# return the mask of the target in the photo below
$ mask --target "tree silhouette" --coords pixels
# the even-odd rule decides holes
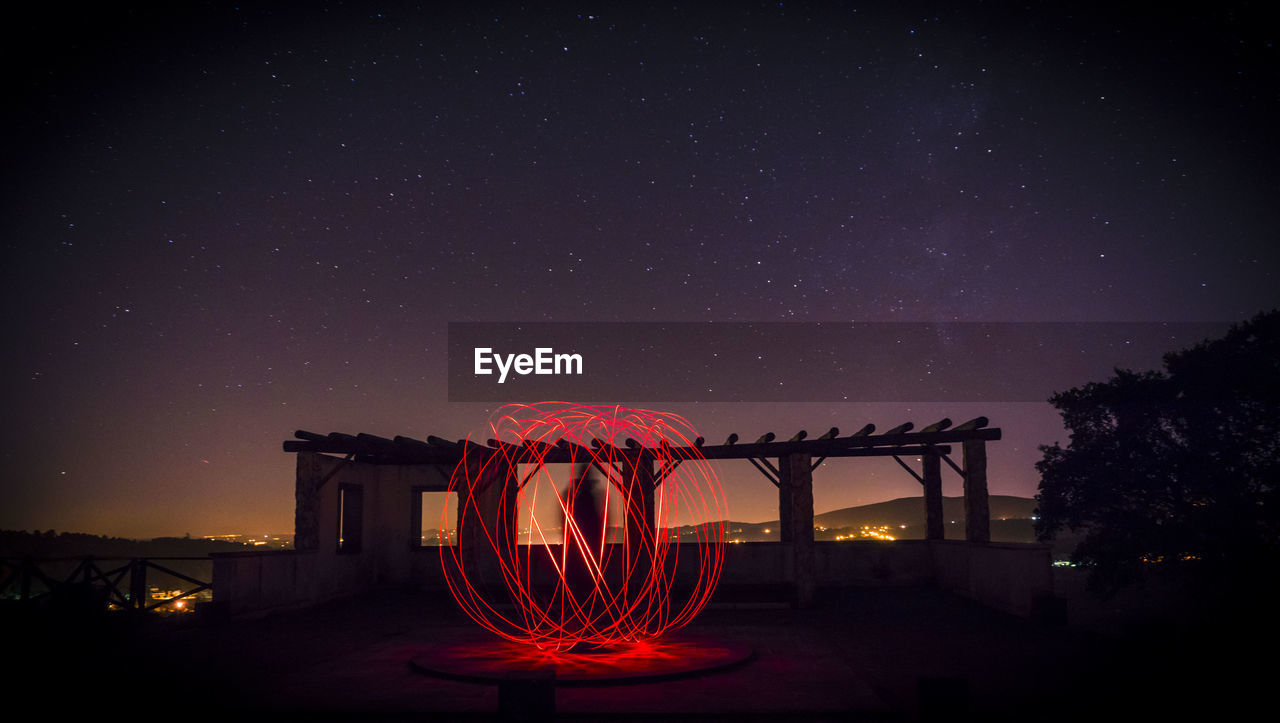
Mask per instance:
[[[1280,352],[1280,313],[1274,310],[1232,327],[1224,337],[1164,355],[1164,371],[1134,372],[1117,369],[1114,378],[1056,394],[1049,400],[1059,411],[1070,434],[1069,446],[1042,445],[1043,458],[1036,466],[1041,475],[1036,532],[1043,541],[1065,528],[1084,536],[1071,555],[1074,563],[1091,566],[1090,584],[1110,593],[1156,568],[1188,570],[1220,582],[1269,577],[1280,556]]]

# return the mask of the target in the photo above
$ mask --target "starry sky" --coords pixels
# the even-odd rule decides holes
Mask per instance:
[[[114,4],[85,12],[29,9],[9,26],[27,41],[8,46],[3,287],[6,313],[1,528],[68,530],[130,536],[292,531],[293,459],[279,448],[295,429],[459,438],[481,427],[493,405],[449,403],[445,376],[448,322],[579,321],[1152,321],[1233,322],[1279,305],[1277,64],[1273,24],[1253,6],[1215,2],[1183,14],[1071,3],[805,4],[432,4],[311,3],[254,8],[212,1],[149,9]],[[823,430],[987,416],[1006,433],[990,450],[993,493],[1033,495],[1038,444],[1067,439],[1048,403],[908,403],[674,404],[709,440]],[[919,494],[918,484],[891,463],[841,461],[820,469],[814,484],[818,510]],[[751,467],[721,469],[734,519],[776,518],[776,492]]]

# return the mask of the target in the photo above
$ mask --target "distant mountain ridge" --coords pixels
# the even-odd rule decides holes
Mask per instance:
[[[138,557],[204,556],[210,553],[243,551],[247,549],[244,544],[226,541],[169,537],[161,537],[145,540],[101,536],[82,533],[0,530],[0,557],[43,557],[76,556],[115,557],[127,558]]]
[[[883,502],[840,509],[814,515],[815,524],[831,528],[842,527],[860,527],[864,525],[880,524],[922,526],[926,524],[923,497],[906,497]],[[989,495],[990,516],[992,520],[1011,519],[1028,519],[1033,516],[1036,505],[1035,499],[1006,495]],[[964,520],[964,497],[943,497],[943,513],[945,523],[955,520],[957,524]]]
[[[888,526],[899,539],[924,538],[926,524],[923,497],[906,497],[883,502],[844,508],[815,515],[814,526],[824,531],[817,533],[818,539],[838,539],[833,536],[841,530],[857,531],[864,527]],[[1035,538],[1031,520],[1036,507],[1035,499],[1008,495],[990,495],[989,500],[992,540],[1031,543]],[[780,524],[777,520],[755,523],[729,521],[728,526],[729,538],[744,541],[778,540]],[[944,523],[948,540],[964,538],[964,497],[943,497]],[[692,534],[694,527],[682,526],[680,535]]]
[[[203,556],[213,552],[228,552],[250,549],[240,542],[166,537],[144,540],[125,539],[76,533],[33,532],[0,530],[0,556],[20,557],[24,556],[91,555],[105,557]],[[901,529],[905,526],[922,538],[925,521],[923,498],[916,496],[834,510],[815,515],[814,526],[834,529],[886,525]],[[990,495],[989,500],[990,517],[993,523],[993,537],[1029,541],[1034,538],[1029,523],[1036,507],[1035,499],[1006,495]],[[780,524],[777,519],[758,523],[730,522],[730,537],[744,537],[748,539],[777,539]],[[962,533],[964,517],[963,497],[943,497],[943,510],[949,536]],[[1003,525],[1011,530],[1010,534],[1000,534],[1001,520],[1022,522]],[[621,539],[622,528],[611,528],[610,540]],[[681,526],[681,535],[689,534],[693,527]]]

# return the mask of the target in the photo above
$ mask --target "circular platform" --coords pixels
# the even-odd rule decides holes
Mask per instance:
[[[752,647],[740,643],[690,636],[672,636],[667,638],[581,652],[550,652],[500,639],[433,646],[425,649],[410,661],[412,668],[423,674],[446,678],[496,684],[511,677],[554,671],[556,685],[601,685],[638,683],[701,675],[726,669],[749,661],[755,655]]]

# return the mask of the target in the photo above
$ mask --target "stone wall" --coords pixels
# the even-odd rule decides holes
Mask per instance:
[[[931,544],[935,585],[974,600],[986,606],[1024,617],[1031,617],[1038,600],[1053,594],[1051,546],[1043,544],[1005,543],[968,543],[960,541],[936,541]]]
[[[901,540],[897,541],[824,542],[815,544],[815,577],[819,587],[890,587],[935,585],[993,608],[1024,617],[1031,616],[1038,598],[1052,593],[1050,548],[1046,545],[952,541]],[[232,615],[301,607],[379,587],[415,587],[447,594],[438,548],[411,549],[405,544],[403,558],[378,563],[377,544],[357,554],[342,555],[313,552],[277,551],[215,554],[214,569],[214,600],[227,602]],[[790,545],[764,542],[726,545],[720,585],[752,587],[794,582]]]

